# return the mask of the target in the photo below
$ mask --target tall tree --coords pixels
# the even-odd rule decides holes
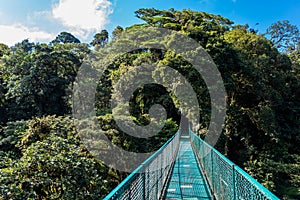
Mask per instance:
[[[107,44],[109,36],[108,32],[106,31],[108,30],[103,30],[99,33],[96,33],[94,36],[94,38],[92,42],[90,44],[93,46],[99,47],[103,47]]]
[[[120,26],[119,25],[113,30],[112,35],[113,39],[115,39],[125,30]]]
[[[287,20],[283,20],[272,24],[267,30],[267,35],[269,35],[271,40],[276,47],[281,51],[286,52],[290,52],[295,50],[299,47],[300,39],[300,34],[299,30],[297,26],[293,25]]]
[[[63,44],[68,43],[80,43],[80,40],[78,39],[70,33],[66,32],[62,32],[50,43],[52,44],[65,43]]]

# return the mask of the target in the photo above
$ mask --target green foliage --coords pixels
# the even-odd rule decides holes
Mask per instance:
[[[6,45],[2,43],[0,43],[0,59],[3,55],[7,54],[8,51],[9,53],[9,47]]]
[[[72,118],[66,117],[62,117],[48,116],[44,118],[36,118],[27,122],[22,122],[11,124],[5,128],[4,133],[5,138],[0,140],[2,147],[0,153],[5,155],[6,165],[2,165],[0,171],[0,196],[6,199],[88,199],[96,199],[102,196],[108,192],[114,184],[113,178],[109,174],[109,169],[90,155],[81,143],[74,126]],[[13,153],[19,153],[19,156],[12,156]],[[11,130],[12,126],[16,126],[14,130]],[[111,180],[109,184],[108,180]]]
[[[15,45],[12,49],[12,53],[4,56],[1,67],[3,70],[2,80],[4,84],[2,101],[4,105],[2,109],[6,118],[1,120],[4,121],[10,120],[28,119],[34,116],[41,116],[49,114],[53,114],[62,115],[70,112],[70,96],[73,82],[83,59],[89,51],[86,44],[58,44],[51,46],[44,44],[36,44],[36,45],[25,40],[21,43]]]
[[[111,114],[105,114],[107,115],[97,117],[99,122],[102,130],[103,130],[109,139],[114,144],[128,151],[135,152],[152,152],[158,150],[170,137],[174,135],[178,129],[178,125],[171,119],[167,119],[164,123],[165,124],[162,130],[156,135],[152,137],[146,139],[140,138],[136,138],[125,133],[120,130],[116,124]],[[140,118],[132,117],[132,118],[137,124],[144,125],[149,122],[149,115],[144,114],[138,117]],[[126,123],[126,119],[124,119],[124,123]]]
[[[143,8],[136,11],[135,13],[137,17],[145,21],[150,25],[168,28],[176,28],[173,30],[184,30],[189,33],[190,28],[194,30],[201,27],[200,31],[204,32],[213,30],[218,31],[224,31],[228,29],[233,22],[219,15],[215,15],[203,12],[197,12],[190,10],[185,9],[180,12],[173,9],[165,10],[159,10],[152,8]]]
[[[283,167],[290,166],[297,162],[293,159],[288,158],[298,155],[299,151],[293,148],[299,141],[299,120],[298,122],[299,105],[293,90],[299,83],[293,74],[292,64],[286,55],[281,54],[272,45],[272,43],[261,35],[254,34],[243,29],[236,29],[225,33],[224,37],[226,41],[232,44],[237,53],[237,57],[238,61],[237,65],[239,70],[231,74],[231,79],[234,83],[233,87],[228,87],[229,95],[229,105],[227,113],[226,131],[227,141],[226,148],[228,157],[241,165],[245,165],[247,171],[267,187],[279,195],[284,194],[282,188],[292,187],[291,182],[295,177],[290,176],[288,170],[279,170]],[[294,80],[293,84],[290,80]]]

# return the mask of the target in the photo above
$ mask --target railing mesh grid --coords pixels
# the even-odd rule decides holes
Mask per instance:
[[[152,200],[156,200],[161,198],[163,194],[164,187],[168,177],[170,171],[176,158],[180,140],[180,134],[178,131],[174,136],[167,141],[162,147],[145,161],[124,180],[109,194],[103,199],[108,200],[113,200],[117,199],[124,200],[135,200],[139,199]]]
[[[191,131],[190,132],[190,136],[193,149],[196,154],[203,171],[208,181],[213,194],[217,200],[271,200],[280,200],[278,198],[243,170],[237,166],[224,156],[204,141],[198,136]]]

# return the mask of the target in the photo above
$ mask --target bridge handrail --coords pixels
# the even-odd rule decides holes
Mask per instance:
[[[199,162],[210,185],[212,192],[217,200],[222,199],[228,199],[233,200],[244,199],[279,200],[279,198],[277,197],[247,173],[211,146],[190,130],[190,137],[192,146],[197,156]]]
[[[123,199],[132,199],[130,200],[139,199],[160,199],[163,194],[163,190],[165,186],[166,181],[175,161],[179,145],[180,134],[179,130],[175,135],[170,138],[160,149],[153,154],[139,166],[125,179],[113,190],[104,198],[104,200]]]

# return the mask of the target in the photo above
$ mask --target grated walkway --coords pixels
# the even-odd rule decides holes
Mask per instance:
[[[204,176],[199,168],[197,160],[189,140],[189,136],[182,136],[181,138],[179,150],[169,183],[167,189],[166,199],[169,200],[183,199],[188,200],[209,199],[213,199],[208,186],[205,180]]]

